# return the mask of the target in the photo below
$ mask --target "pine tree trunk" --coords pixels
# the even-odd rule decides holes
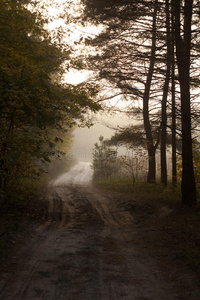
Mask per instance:
[[[182,203],[192,206],[192,205],[196,205],[196,190],[194,173],[193,166],[192,140],[191,129],[191,119],[190,96],[190,59],[191,37],[191,24],[192,14],[193,0],[185,0],[184,19],[184,37],[181,36],[180,15],[180,0],[175,0],[175,26],[176,48],[176,53],[178,65],[180,86],[181,94],[181,105],[182,127],[182,182],[181,186],[182,194]]]
[[[176,155],[176,103],[175,86],[175,80],[174,67],[175,69],[174,61],[172,61],[172,86],[171,84],[172,92],[172,182],[173,186],[176,186],[177,182],[177,169],[176,162],[177,164]]]
[[[148,149],[148,173],[147,182],[150,183],[151,183],[155,182],[156,178],[156,156],[155,158],[156,147],[154,146],[149,146]]]
[[[162,111],[161,134],[161,183],[165,186],[167,186],[167,162],[166,147],[167,127],[167,101],[169,85],[170,78],[171,58],[171,42],[170,23],[169,4],[169,0],[166,0],[166,21],[167,41],[167,47],[166,64],[166,68],[165,81],[163,89],[162,107]]]
[[[147,79],[145,85],[145,89],[143,99],[143,113],[144,127],[146,135],[147,142],[148,158],[148,168],[149,166],[147,180],[149,182],[155,182],[156,178],[156,166],[155,151],[156,149],[153,142],[153,138],[151,128],[149,112],[149,99],[151,83],[154,70],[155,59],[156,47],[156,24],[158,5],[158,0],[155,0],[154,13],[153,17],[152,32],[152,41],[151,52],[149,70],[148,69]]]
[[[175,82],[175,50],[174,52],[175,46],[174,26],[174,9],[172,8],[171,16],[172,22],[172,58],[171,77],[171,83],[172,103],[172,185],[175,186],[177,185],[177,169],[176,162],[177,164],[176,153],[176,101]]]

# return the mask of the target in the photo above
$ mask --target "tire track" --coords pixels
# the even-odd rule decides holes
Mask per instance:
[[[73,172],[62,176],[62,181],[58,180],[55,185],[50,184],[46,197],[49,202],[49,221],[37,229],[32,237],[18,253],[17,267],[12,274],[8,274],[4,284],[0,284],[1,299],[15,300],[93,300],[171,300],[196,300],[200,299],[198,291],[189,294],[177,293],[175,289],[176,282],[169,281],[155,260],[148,253],[148,245],[141,242],[140,228],[136,225],[135,219],[129,210],[125,210],[122,205],[123,199],[99,191],[89,185],[85,186],[78,184],[80,178],[82,183],[86,181],[84,177],[86,165],[79,164],[78,168],[73,169]],[[192,290],[190,285],[183,290]],[[134,202],[135,208],[138,203]],[[65,181],[67,175],[68,180]]]

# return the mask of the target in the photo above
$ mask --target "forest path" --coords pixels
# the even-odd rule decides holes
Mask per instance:
[[[200,290],[197,286],[196,278],[186,269],[169,267],[168,263],[173,264],[173,257],[166,254],[164,250],[152,248],[151,244],[155,237],[155,229],[144,225],[146,219],[161,217],[169,213],[165,208],[157,210],[146,204],[142,204],[131,195],[101,191],[91,186],[92,172],[88,163],[80,163],[60,177],[50,185],[46,197],[49,203],[49,221],[36,229],[31,239],[17,253],[17,267],[0,281],[0,299],[11,300],[18,300],[22,299],[31,300],[35,299],[62,300],[117,300],[121,299],[142,300],[200,299]],[[156,241],[159,246],[162,241],[157,237]]]

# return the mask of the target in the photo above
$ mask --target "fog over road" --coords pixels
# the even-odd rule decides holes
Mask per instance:
[[[132,196],[132,203],[128,202],[125,194],[101,191],[93,187],[91,183],[92,175],[92,170],[89,163],[82,162],[78,164],[67,173],[62,175],[49,185],[48,191],[45,196],[49,203],[49,221],[37,228],[33,236],[17,254],[17,267],[12,274],[8,274],[1,283],[0,288],[1,299],[10,300],[18,300],[22,299],[31,300],[35,299],[62,300],[117,300],[121,299],[142,300],[200,299],[200,293],[192,287],[193,278],[185,274],[176,275],[172,278],[165,273],[160,266],[158,261],[148,252],[148,244],[142,240],[142,231],[139,218],[136,213],[140,204]]]
[[[93,171],[91,167],[91,163],[89,162],[79,162],[67,173],[64,174],[58,177],[53,183],[54,186],[67,185],[71,184],[76,185],[90,185],[92,181],[92,177]]]

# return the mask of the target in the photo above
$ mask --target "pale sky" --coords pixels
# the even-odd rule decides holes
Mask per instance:
[[[43,5],[46,12],[52,20],[48,25],[47,29],[51,31],[56,31],[61,27],[67,35],[63,35],[62,42],[64,41],[68,45],[73,46],[77,52],[84,51],[84,46],[74,45],[74,42],[79,40],[83,36],[85,35],[85,37],[92,36],[98,34],[100,29],[94,26],[92,26],[81,28],[74,24],[70,26],[66,22],[66,17],[59,16],[65,11],[64,9],[68,2],[72,2],[69,0],[42,0],[40,5]],[[83,82],[86,78],[92,74],[87,71],[79,71],[72,69],[64,75],[64,82],[72,84],[77,84]],[[69,7],[66,9],[67,13],[74,15],[75,14],[74,10],[79,10],[81,5],[79,0],[73,0],[73,8],[75,9],[70,11]],[[87,47],[87,51],[89,51],[88,49]]]
[[[94,143],[98,142],[99,136],[103,134],[104,138],[109,138],[115,133],[115,129],[108,128],[112,126],[116,127],[130,124],[130,120],[122,114],[110,115],[104,112],[100,112],[95,115],[94,122],[95,124],[90,128],[85,127],[81,128],[77,127],[74,132],[74,142],[72,146],[71,152],[68,154],[76,157],[80,161],[92,161],[92,150],[94,147]],[[65,18],[59,18],[59,14],[63,12],[63,8],[67,1],[67,0],[43,0],[39,3],[43,3],[49,16],[53,19],[48,26],[48,30],[52,31],[56,31],[60,26],[66,32],[66,36],[63,36],[62,42],[66,42],[66,45],[71,45],[75,47],[77,54],[80,50],[79,49],[80,45],[74,46],[74,41],[78,41],[80,37],[85,35],[85,37],[91,36],[92,37],[100,32],[102,28],[98,28],[94,26],[91,26],[87,28],[78,28],[77,26],[73,25],[69,27],[69,24],[65,24]],[[64,75],[64,81],[71,84],[77,84],[85,81],[88,77],[92,76],[92,72],[89,72],[85,70],[79,71],[72,69]],[[119,107],[126,106],[124,102],[120,101],[120,95],[114,99],[110,100],[110,105]],[[80,5],[78,0],[73,1],[73,3],[78,8]],[[85,46],[81,46],[82,54],[85,51],[89,51],[89,49],[85,50]],[[105,95],[108,97],[109,91],[105,91]],[[133,123],[136,121],[132,121]]]

